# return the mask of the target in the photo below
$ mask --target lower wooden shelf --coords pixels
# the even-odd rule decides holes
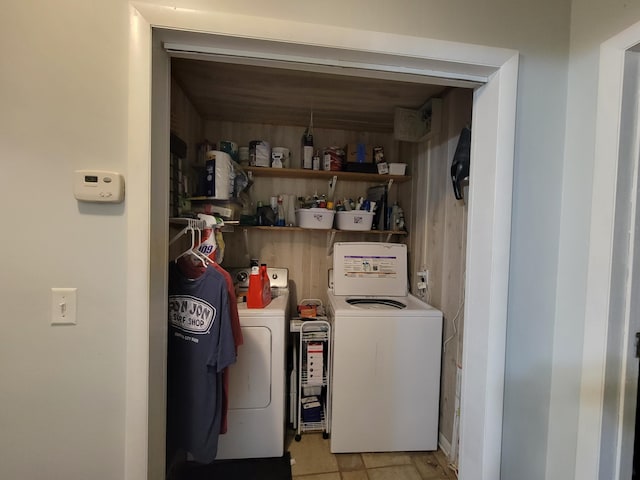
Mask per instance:
[[[328,229],[318,229],[306,228],[291,226],[263,226],[241,225],[234,225],[235,228],[240,228],[253,230],[274,231],[301,231],[313,233],[314,232],[337,233],[374,235],[408,235],[408,232],[404,231],[386,230],[350,230]]]

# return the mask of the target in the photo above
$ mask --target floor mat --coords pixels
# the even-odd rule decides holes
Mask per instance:
[[[252,459],[230,460],[222,460],[206,465],[189,462],[183,464],[178,467],[172,476],[176,480],[292,480],[290,460],[290,455],[287,451],[283,457]]]

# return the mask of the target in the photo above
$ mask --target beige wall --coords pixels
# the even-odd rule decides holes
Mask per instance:
[[[125,420],[125,348],[127,276],[126,253],[126,225],[127,203],[116,205],[79,204],[73,197],[72,171],[89,168],[119,171],[127,176],[127,83],[128,13],[126,1],[102,2],[63,1],[44,9],[41,1],[4,2],[0,28],[0,37],[7,48],[0,61],[0,132],[1,188],[3,223],[1,241],[2,268],[0,366],[0,477],[7,479],[82,478],[123,479]],[[77,287],[77,326],[50,326],[51,287]]]

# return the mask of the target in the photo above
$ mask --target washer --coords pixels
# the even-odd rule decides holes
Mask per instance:
[[[333,280],[334,290],[328,292],[328,315],[333,324],[333,371],[331,429],[331,452],[336,453],[359,452],[423,451],[437,450],[442,330],[442,313],[407,292],[407,247],[401,244],[379,243],[344,243],[334,244]]]
[[[237,303],[244,342],[239,348],[237,362],[229,368],[229,407],[227,417],[228,431],[219,437],[217,459],[283,457],[285,440],[286,350],[286,337],[289,327],[289,306],[288,269],[268,268],[273,298],[269,305],[262,309],[248,309],[245,302]],[[250,268],[228,269],[238,286],[240,299],[247,288]]]

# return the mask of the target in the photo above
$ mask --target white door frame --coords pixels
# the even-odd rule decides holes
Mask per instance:
[[[600,50],[593,184],[585,316],[585,324],[576,459],[575,480],[598,479],[602,467],[608,471],[618,471],[621,462],[619,445],[603,445],[603,427],[607,428],[604,417],[605,408],[609,408],[606,383],[612,277],[612,269],[614,254],[614,234],[616,207],[616,192],[620,143],[625,53],[640,42],[640,23],[637,23],[602,44]],[[617,402],[624,397],[623,384],[617,387]],[[624,408],[623,404],[610,405],[617,411]],[[612,448],[619,451],[607,451]]]
[[[125,479],[163,478],[157,473],[164,465],[147,436],[165,421],[149,415],[149,394],[161,388],[149,374],[157,365],[149,360],[150,351],[157,350],[155,332],[161,332],[166,319],[153,317],[150,312],[162,307],[165,298],[158,290],[167,279],[150,278],[149,271],[166,251],[161,237],[167,237],[166,224],[161,228],[150,220],[152,111],[151,107],[152,27],[211,34],[239,50],[249,41],[268,58],[274,54],[270,47],[284,45],[305,57],[314,57],[319,49],[331,49],[336,55],[336,65],[346,55],[349,61],[371,69],[431,76],[436,79],[481,79],[487,83],[474,91],[472,160],[469,199],[465,319],[460,437],[460,479],[499,479],[501,443],[512,186],[518,58],[517,51],[422,38],[325,26],[312,28],[304,23],[132,2],[130,9],[129,169],[128,174],[128,240],[129,264],[127,306],[127,409]],[[276,54],[292,57],[285,49]]]

